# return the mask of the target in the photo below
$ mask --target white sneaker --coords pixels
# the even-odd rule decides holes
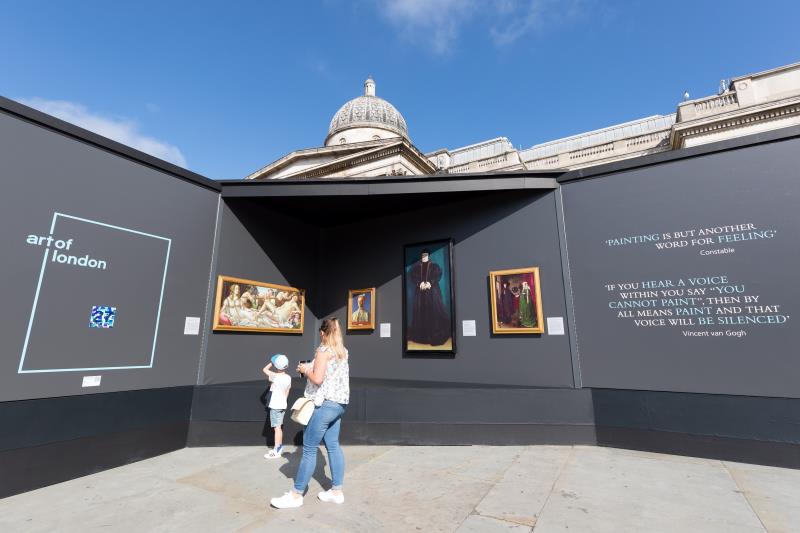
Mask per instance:
[[[269,503],[274,507],[279,509],[290,508],[295,508],[299,507],[303,505],[303,496],[295,497],[291,492],[287,492],[281,497],[272,498]]]
[[[265,460],[266,459],[271,459],[280,458],[283,452],[273,449],[264,455]]]
[[[344,497],[343,492],[337,495],[332,492],[332,490],[326,490],[328,491],[319,492],[318,495],[319,500],[330,503],[343,504],[344,502]]]

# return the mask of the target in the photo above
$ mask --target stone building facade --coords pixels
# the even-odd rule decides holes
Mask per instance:
[[[521,150],[516,149],[509,139],[501,137],[454,149],[442,149],[423,154],[411,142],[406,121],[392,104],[376,96],[375,82],[370,78],[364,83],[364,94],[345,103],[333,117],[323,146],[293,152],[251,174],[247,179],[294,179],[328,177],[347,178],[395,175],[426,175],[438,173],[462,174],[522,170],[556,170],[575,169],[660,152],[669,151],[800,124],[800,62],[723,81],[719,94],[680,102],[674,114],[652,116],[532,146]]]

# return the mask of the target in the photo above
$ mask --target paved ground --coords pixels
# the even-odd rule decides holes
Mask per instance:
[[[264,448],[250,447],[186,449],[134,464],[0,500],[0,528],[1,532],[178,531],[248,532],[337,531],[370,532],[386,531],[545,532],[800,532],[800,471],[596,447],[542,446],[516,447],[379,447],[353,446],[344,448],[347,461],[346,502],[341,507],[316,500],[320,486],[329,487],[329,473],[322,455],[303,507],[286,511],[268,508],[269,498],[288,490],[300,456],[294,449],[279,460],[263,460]]]

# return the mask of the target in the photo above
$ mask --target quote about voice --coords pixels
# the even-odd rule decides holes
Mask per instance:
[[[749,292],[745,284],[733,281],[726,275],[717,274],[667,279],[623,281],[604,284],[611,297],[608,302],[608,309],[616,314],[617,319],[630,321],[635,327],[650,328],[672,327],[681,328],[712,328],[716,326],[736,327],[741,326],[767,326],[785,324],[790,320],[790,316],[783,313],[781,304],[763,300],[762,295]],[[697,331],[684,331],[685,336],[708,336],[719,332]],[[737,336],[743,336],[747,333],[742,330]]]

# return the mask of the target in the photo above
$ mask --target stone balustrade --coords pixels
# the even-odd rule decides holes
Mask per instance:
[[[694,119],[714,115],[723,112],[739,109],[739,101],[736,92],[728,92],[722,94],[691,101],[681,103],[678,107],[678,122],[683,122]]]

